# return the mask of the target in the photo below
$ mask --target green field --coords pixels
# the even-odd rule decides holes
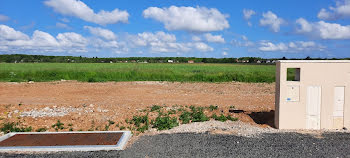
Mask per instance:
[[[140,63],[16,63],[0,63],[0,81],[5,82],[40,81],[71,80],[75,80],[89,82],[122,81],[168,81],[191,82],[229,82],[233,81],[246,82],[275,82],[275,65],[254,65],[232,64],[173,64],[161,63],[157,64],[153,63],[144,64]]]

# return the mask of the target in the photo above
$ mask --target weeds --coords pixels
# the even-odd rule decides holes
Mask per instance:
[[[43,127],[45,128],[40,128],[35,131],[37,132],[43,132],[47,131],[47,128]]]
[[[180,121],[181,119],[182,123],[182,124],[186,124],[190,122],[191,120],[191,113],[187,111],[183,111],[179,118]]]
[[[218,106],[216,106],[210,105],[209,107],[210,111],[213,111],[218,109]]]
[[[65,124],[63,123],[61,123],[60,120],[59,121],[58,119],[56,123],[52,125],[52,129],[53,127],[57,133],[59,130],[62,130],[66,127],[62,126]]]
[[[190,108],[192,111],[191,115],[192,119],[192,122],[201,122],[208,121],[209,119],[209,117],[208,117],[204,114],[203,109],[202,107],[197,107],[197,108],[193,106],[190,106]]]
[[[159,115],[156,119],[152,121],[153,128],[157,128],[157,130],[165,130],[170,129],[179,125],[179,124],[176,117],[164,116]]]
[[[150,111],[152,112],[158,110],[160,110],[162,107],[158,105],[154,105],[152,106]]]
[[[2,124],[2,125],[0,129],[0,131],[4,133],[5,134],[12,132],[30,132],[32,131],[32,127],[31,126],[27,127],[22,127],[22,124],[21,126],[20,122],[9,122]]]

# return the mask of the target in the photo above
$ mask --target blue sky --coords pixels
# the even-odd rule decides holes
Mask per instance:
[[[24,54],[61,55],[110,57],[153,56],[217,57],[215,58],[230,57],[255,56],[267,58],[280,57],[291,57],[303,58],[307,56],[327,58],[340,57],[350,57],[350,0],[323,0],[313,1],[291,0],[276,1],[268,0],[247,0],[243,1],[221,0],[120,0],[45,0],[41,1],[37,0],[26,1],[22,0],[0,0],[0,54],[7,54],[19,53]]]

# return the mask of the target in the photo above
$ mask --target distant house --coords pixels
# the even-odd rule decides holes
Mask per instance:
[[[194,63],[194,60],[189,60],[188,63]]]
[[[175,61],[171,60],[168,60],[168,63],[173,63]]]

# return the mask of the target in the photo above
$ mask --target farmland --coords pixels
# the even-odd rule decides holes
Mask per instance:
[[[275,79],[275,65],[263,65],[241,64],[179,64],[157,63],[77,63],[0,63],[0,82],[22,82],[33,81],[38,82],[64,80],[75,80],[85,82],[96,82],[119,81],[159,81],[182,82],[230,82],[234,81],[243,82],[263,82],[272,83]]]

